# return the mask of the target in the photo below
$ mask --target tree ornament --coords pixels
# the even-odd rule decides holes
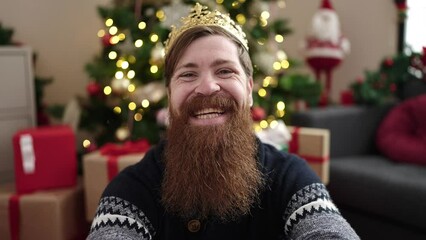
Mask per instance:
[[[102,43],[104,47],[108,47],[112,46],[111,39],[112,37],[113,36],[108,33],[107,33],[101,38],[102,42]]]
[[[337,14],[333,9],[329,0],[323,0],[321,8],[314,14],[312,21],[312,27],[310,35],[307,37],[304,43],[304,53],[307,63],[313,70],[318,81],[321,81],[321,75],[325,73],[325,87],[323,93],[325,99],[329,99],[331,93],[332,71],[342,62],[345,54],[349,53],[350,48],[350,44],[347,38],[343,36],[341,32],[339,19]]]
[[[185,4],[180,0],[172,0],[172,3],[162,8],[165,14],[165,20],[161,22],[161,25],[166,28],[170,28],[170,26],[174,24],[179,23],[181,18],[187,15],[191,8],[190,6]]]
[[[386,58],[384,62],[384,65],[387,67],[392,67],[394,64],[394,62],[392,58]]]
[[[262,120],[266,117],[266,113],[265,111],[262,107],[256,106],[254,107],[252,107],[251,112],[252,117],[253,121],[258,121]]]
[[[102,92],[102,88],[99,83],[95,82],[94,83],[93,81],[88,84],[87,83],[86,89],[89,95],[90,96],[92,97],[97,96]]]

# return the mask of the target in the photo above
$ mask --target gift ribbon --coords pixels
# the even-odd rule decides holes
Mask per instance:
[[[20,195],[17,194],[13,195],[9,198],[9,220],[11,239],[14,240],[19,240],[19,224],[20,210],[19,203]]]
[[[100,154],[107,156],[107,170],[108,180],[111,181],[118,173],[118,160],[120,156],[135,153],[141,153],[145,152],[149,149],[150,145],[148,141],[144,139],[137,141],[128,141],[121,145],[110,143],[105,144],[100,150]]]
[[[289,143],[289,152],[292,153],[298,154],[299,156],[309,162],[314,163],[323,163],[329,160],[329,158],[328,156],[316,157],[318,156],[303,155],[299,154],[299,141],[300,127],[294,127],[292,133],[291,131],[292,137],[292,138],[290,142]]]

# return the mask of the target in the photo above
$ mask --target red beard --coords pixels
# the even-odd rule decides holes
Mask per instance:
[[[256,161],[256,140],[252,130],[252,123],[249,108],[240,109],[235,101],[227,97],[215,95],[211,97],[197,96],[188,101],[181,110],[181,114],[176,114],[171,105],[171,120],[168,132],[168,141],[165,153],[165,172],[162,187],[162,201],[167,211],[178,215],[184,218],[194,218],[205,219],[210,216],[223,221],[234,220],[241,216],[249,213],[250,209],[258,200],[258,196],[263,183],[263,178]],[[195,126],[188,123],[189,117],[197,111],[205,108],[220,108],[231,116],[226,123],[212,126]]]

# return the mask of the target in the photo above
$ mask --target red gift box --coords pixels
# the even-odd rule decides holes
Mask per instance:
[[[15,176],[16,190],[18,194],[27,193],[37,190],[76,186],[77,180],[77,161],[75,141],[75,137],[71,128],[67,126],[51,126],[49,127],[43,127],[27,129],[19,131],[14,135],[13,139],[15,168]]]

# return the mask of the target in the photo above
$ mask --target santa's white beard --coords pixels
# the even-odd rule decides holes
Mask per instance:
[[[317,12],[314,16],[312,20],[312,37],[322,41],[331,41],[332,43],[337,44],[341,35],[340,29],[340,25],[338,17],[335,11],[327,10],[322,9]]]

